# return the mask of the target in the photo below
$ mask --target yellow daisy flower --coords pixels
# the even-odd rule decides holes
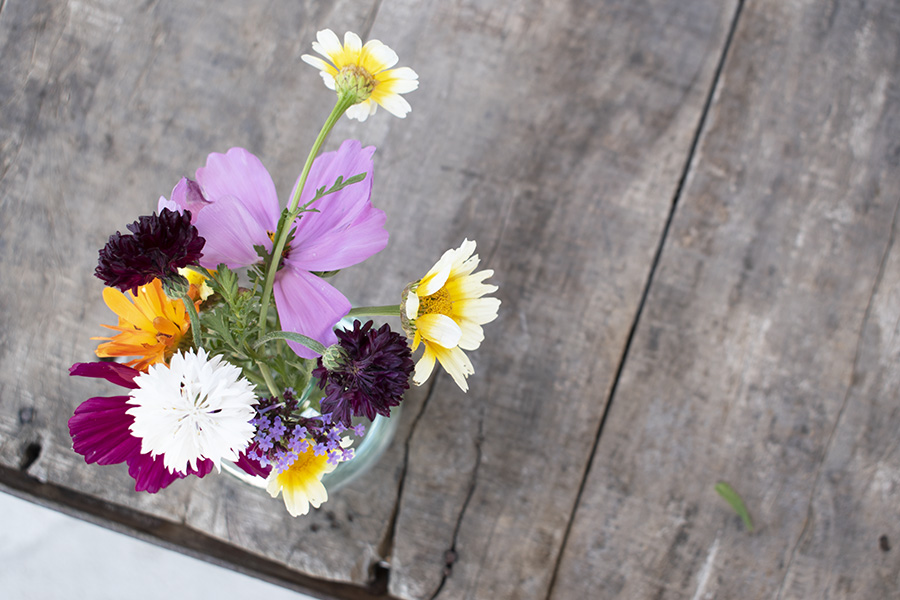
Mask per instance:
[[[329,464],[327,452],[316,457],[312,444],[307,443],[305,451],[298,454],[296,459],[288,469],[280,472],[273,468],[268,480],[267,489],[272,498],[277,498],[281,492],[287,511],[294,517],[307,514],[311,505],[317,508],[328,499],[327,491],[321,481],[322,476],[334,470],[336,464]]]
[[[189,317],[181,300],[171,300],[166,295],[158,278],[150,283],[140,287],[136,296],[130,291],[123,293],[116,288],[106,287],[103,292],[103,298],[108,307],[119,317],[118,326],[102,325],[119,333],[111,337],[96,337],[91,339],[108,341],[99,345],[95,353],[100,357],[139,357],[124,364],[145,372],[151,364],[166,363],[179,346],[190,327]],[[198,293],[197,287],[191,286],[192,298]]]
[[[300,57],[303,61],[319,69],[326,86],[341,95],[348,94],[357,97],[357,102],[346,111],[348,117],[364,121],[376,111],[378,105],[397,117],[404,118],[411,108],[408,102],[399,95],[418,89],[418,76],[410,67],[392,68],[399,60],[395,52],[378,40],[370,40],[363,46],[359,35],[346,31],[343,45],[333,31],[327,29],[317,32],[317,41],[312,44],[313,50],[328,59],[330,63],[315,56],[305,54]]]
[[[475,371],[464,350],[476,350],[485,337],[481,326],[497,318],[500,299],[482,297],[496,291],[498,286],[483,283],[494,273],[491,269],[473,273],[479,262],[479,256],[474,254],[476,243],[466,239],[458,249],[448,250],[423,278],[407,287],[401,305],[402,325],[408,336],[413,338],[412,348],[414,352],[421,342],[424,346],[424,353],[417,363],[413,378],[414,383],[421,385],[431,375],[436,359],[465,393],[468,389],[466,378]]]

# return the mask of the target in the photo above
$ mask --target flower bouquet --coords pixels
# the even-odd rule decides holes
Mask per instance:
[[[483,339],[482,325],[496,318],[500,300],[486,296],[498,288],[485,282],[493,271],[474,272],[479,262],[472,240],[446,252],[424,277],[398,292],[399,305],[356,308],[326,280],[336,272],[359,263],[386,247],[385,214],[371,204],[374,149],[354,140],[344,141],[336,151],[319,153],[329,133],[342,114],[363,122],[380,107],[403,119],[411,107],[401,95],[418,88],[417,74],[409,67],[395,68],[397,54],[376,39],[363,44],[358,36],[347,32],[342,43],[331,30],[320,31],[312,48],[328,60],[305,54],[301,59],[319,69],[326,85],[337,93],[337,102],[321,130],[283,209],[271,177],[258,158],[241,147],[210,155],[193,179],[181,178],[168,198],[160,197],[156,212],[127,226],[129,234],[115,233],[100,252],[96,275],[107,285],[102,298],[119,319],[96,349],[99,362],[73,364],[70,375],[102,378],[125,389],[116,396],[91,398],[81,404],[68,422],[74,450],[92,464],[126,463],[139,491],[155,493],[181,477],[204,476],[229,464],[261,479],[273,498],[281,494],[290,515],[298,516],[328,499],[322,476],[354,458],[353,439],[366,435],[363,419],[388,418],[412,382],[422,385],[438,361],[464,392],[473,367],[463,350],[476,350]],[[399,317],[403,335],[366,319],[373,316]],[[424,351],[415,363],[411,354],[421,346]]]

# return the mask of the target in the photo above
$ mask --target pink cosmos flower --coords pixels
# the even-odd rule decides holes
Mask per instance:
[[[339,176],[347,178],[363,173],[367,174],[364,180],[319,199],[308,207],[318,212],[303,212],[295,222],[294,235],[285,252],[283,266],[276,274],[273,292],[282,330],[299,333],[317,340],[327,347],[338,341],[332,327],[352,308],[349,301],[336,289],[314,273],[338,270],[357,264],[383,249],[388,241],[384,212],[370,205],[374,147],[363,148],[358,140],[346,140],[336,152],[324,153],[314,161],[300,199],[300,207],[312,200],[318,187],[330,188]],[[245,149],[236,147],[223,154],[211,153],[205,167],[197,169],[195,182],[184,177],[175,187],[170,200],[160,198],[158,209],[189,210],[199,234],[207,239],[200,265],[213,270],[220,262],[232,269],[249,266],[261,261],[253,247],[262,245],[270,254],[281,209],[272,178],[259,159]],[[289,342],[290,347],[302,358],[315,358],[316,353],[297,343]]]
[[[197,462],[197,469],[192,469],[189,464],[185,472],[170,471],[165,467],[163,454],[153,455],[141,452],[141,438],[134,436],[130,430],[135,418],[126,412],[134,406],[129,405],[130,395],[90,398],[80,405],[68,422],[74,450],[85,457],[85,462],[106,465],[126,462],[129,468],[129,473],[136,481],[135,490],[155,493],[169,485],[174,481],[193,474],[202,477],[210,473],[214,465],[212,460],[204,459]],[[101,378],[130,390],[138,388],[133,380],[143,372],[124,365],[108,362],[76,363],[70,369],[70,375],[88,377]],[[252,475],[256,475],[265,469],[242,452],[236,464]]]

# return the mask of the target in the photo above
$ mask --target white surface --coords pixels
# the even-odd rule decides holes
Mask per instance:
[[[313,600],[306,596],[103,528],[0,492],[0,598],[7,600],[122,600],[169,600],[186,598],[226,600],[230,599]]]

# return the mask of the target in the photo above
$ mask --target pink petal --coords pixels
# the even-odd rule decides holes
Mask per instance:
[[[129,396],[97,397],[83,402],[68,421],[69,430],[73,441],[73,450],[84,456],[87,463],[97,463],[102,465],[117,464],[140,455],[141,441],[130,433],[129,427],[133,422],[133,417],[127,414]]]
[[[274,231],[280,212],[279,204],[275,187],[270,175],[258,158],[243,148],[232,148],[225,154],[213,153],[208,156],[206,166],[198,169],[196,173],[197,180],[201,187],[205,198],[211,202],[216,203],[226,196],[234,196],[246,209],[254,221],[270,231]]]
[[[234,464],[250,475],[258,477],[267,477],[271,471],[272,467],[270,465],[263,467],[260,462],[247,456],[247,451],[245,450],[239,454],[238,460]]]
[[[70,368],[70,376],[77,376],[98,378],[102,378],[117,385],[131,389],[138,387],[133,382],[134,378],[142,373],[130,367],[116,363],[102,362],[84,363],[75,363]]]
[[[342,269],[360,263],[386,247],[389,235],[385,228],[386,216],[384,212],[369,205],[351,223],[341,223],[336,227],[319,233],[317,237],[303,239],[298,236],[292,242],[290,252],[285,262],[303,270],[314,271],[326,271]],[[323,208],[323,213],[308,213],[299,220],[312,219],[326,215],[327,208]]]
[[[259,257],[254,249],[254,245],[263,245],[271,252],[272,243],[267,232],[268,224],[259,222],[243,203],[235,196],[223,196],[200,212],[194,221],[199,234],[207,240],[199,264],[210,269],[215,269],[218,264],[223,263],[232,269],[251,265],[259,261]],[[273,231],[276,225],[271,225]]]
[[[319,341],[327,347],[335,343],[337,338],[333,331],[334,325],[349,312],[351,306],[348,300],[337,290],[322,279],[305,271],[296,269],[288,265],[276,274],[274,289],[274,296],[282,330],[296,332]],[[299,344],[292,342],[287,343],[299,356],[306,358],[315,358],[318,354]]]
[[[335,270],[356,264],[386,247],[388,235],[384,229],[385,217],[383,212],[372,207],[370,202],[372,185],[374,147],[362,148],[358,140],[346,140],[338,151],[321,154],[314,163],[301,198],[301,206],[312,199],[318,187],[330,188],[339,176],[346,178],[366,172],[365,179],[318,200],[310,206],[320,212],[304,213],[299,217],[289,256],[296,268],[313,271]]]
[[[194,223],[199,212],[204,208],[210,204],[203,196],[199,185],[194,181],[187,178],[182,178],[176,185],[169,200],[164,197],[160,197],[158,204],[158,212],[165,208],[175,211],[180,212],[185,209],[190,210],[192,217],[192,223]]]
[[[162,455],[153,457],[149,454],[141,454],[128,461],[129,474],[136,480],[135,491],[146,491],[150,493],[156,493],[178,479],[182,479],[189,475],[194,474],[200,477],[207,475],[212,469],[214,465],[210,460],[199,461],[197,471],[188,467],[188,473],[176,472],[172,473],[165,467]]]

